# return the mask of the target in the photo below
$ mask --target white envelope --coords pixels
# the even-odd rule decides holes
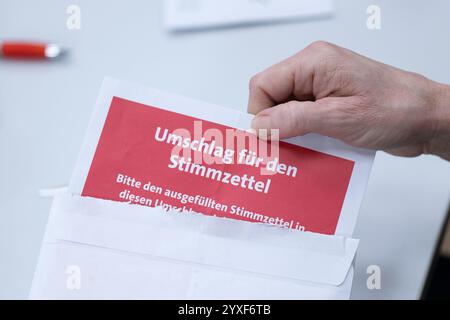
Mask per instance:
[[[372,164],[374,152],[353,148],[331,138],[312,135],[292,139],[288,142],[353,160],[355,164],[348,187],[335,235],[325,235],[248,222],[193,213],[175,212],[167,213],[161,209],[80,196],[110,102],[114,95],[148,105],[169,106],[171,111],[182,112],[183,105],[191,116],[235,127],[247,128],[252,116],[227,109],[116,80],[105,79],[77,166],[68,191],[58,193],[54,198],[43,243],[30,294],[30,299],[107,299],[124,298],[145,299],[149,298],[166,299],[349,299],[353,275],[353,263],[359,242],[351,237]]]
[[[30,295],[30,299],[120,299],[124,298],[147,299],[347,299],[350,294],[353,272],[353,263],[359,240],[337,236],[330,236],[284,229],[279,227],[189,213],[167,212],[160,209],[77,196],[64,193],[54,198],[46,232]]]

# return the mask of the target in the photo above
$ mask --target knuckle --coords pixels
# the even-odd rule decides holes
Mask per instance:
[[[252,89],[256,89],[261,87],[263,83],[263,78],[261,73],[258,73],[256,74],[250,78],[249,84],[249,88]]]
[[[320,40],[316,41],[315,41],[308,46],[307,48],[312,49],[310,50],[320,52],[334,50],[335,48],[336,47],[332,44],[326,41]]]
[[[313,56],[317,59],[323,63],[324,62],[332,62],[339,58],[341,52],[339,47],[331,43],[324,41],[316,41],[311,44],[305,49],[309,54],[309,55]]]

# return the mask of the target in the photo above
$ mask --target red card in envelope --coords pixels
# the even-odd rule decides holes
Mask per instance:
[[[230,132],[236,133],[235,138],[250,134],[230,127],[167,110],[163,106],[142,104],[114,96],[109,108],[82,191],[83,196],[129,202],[134,204],[188,210],[210,215],[277,225],[289,228],[326,234],[335,233],[354,166],[354,161],[280,141],[276,156],[264,158],[250,148],[238,148],[235,142],[231,149],[226,142],[219,142],[216,136],[228,137]],[[197,134],[200,124],[202,133],[215,132],[215,138]],[[259,140],[257,145],[267,144],[267,150],[272,146]]]

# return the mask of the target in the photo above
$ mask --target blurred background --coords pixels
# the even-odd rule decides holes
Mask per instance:
[[[248,95],[248,81],[253,74],[299,51],[313,41],[326,40],[388,64],[420,73],[437,81],[450,83],[450,43],[447,39],[450,28],[450,2],[446,0],[311,0],[307,1],[241,0],[237,1],[201,0],[134,0],[130,1],[108,0],[0,0],[0,42],[10,40],[30,40],[61,44],[68,48],[68,54],[59,59],[45,60],[0,59],[0,299],[27,298],[52,199],[39,196],[38,189],[68,185],[103,76],[111,76],[245,111]],[[433,156],[423,156],[412,159],[399,158],[378,152],[354,236],[361,240],[356,262],[352,299],[410,299],[448,296],[449,280],[450,235],[444,238],[450,194],[450,163]],[[373,265],[381,267],[381,289],[369,289],[367,285],[368,268]]]

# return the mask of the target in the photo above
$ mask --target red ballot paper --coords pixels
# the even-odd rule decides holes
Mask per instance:
[[[288,228],[325,234],[335,234],[355,162],[344,158],[281,141],[272,155],[260,156],[261,150],[272,150],[272,145],[244,131],[220,124],[167,110],[166,106],[144,104],[113,96],[108,110],[82,190],[82,196],[129,202],[134,204],[184,210],[222,217],[276,225]],[[239,146],[237,141],[251,141],[258,140],[257,148],[251,148],[250,143]]]

